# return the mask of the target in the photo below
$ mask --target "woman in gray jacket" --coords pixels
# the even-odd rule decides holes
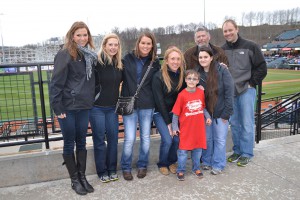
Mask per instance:
[[[233,112],[233,105],[234,85],[233,80],[227,67],[225,67],[214,61],[213,53],[211,49],[207,47],[201,47],[199,54],[199,62],[200,66],[199,70],[201,74],[200,86],[201,85],[205,88],[205,97],[207,109],[212,119],[212,123],[206,125],[206,129],[207,149],[203,151],[202,158],[202,169],[207,170],[212,169],[211,174],[215,175],[219,174],[224,170],[226,163],[226,141],[228,130],[228,120],[230,116]]]

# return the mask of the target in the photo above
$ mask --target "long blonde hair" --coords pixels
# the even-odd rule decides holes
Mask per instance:
[[[172,52],[177,52],[180,56],[181,60],[181,64],[178,70],[179,70],[179,81],[177,85],[176,89],[178,92],[181,88],[183,83],[185,66],[185,62],[184,57],[182,53],[177,47],[174,46],[167,49],[164,55],[164,58],[161,70],[162,72],[162,77],[165,84],[167,86],[168,92],[170,92],[172,87],[171,84],[171,79],[169,75],[168,70],[167,60],[169,56]]]
[[[97,55],[98,55],[98,60],[100,64],[105,65],[106,62],[108,62],[108,64],[115,64],[116,68],[120,69],[121,71],[123,68],[122,62],[121,60],[122,56],[122,52],[121,43],[119,38],[115,33],[112,33],[108,34],[103,38],[100,49]],[[117,39],[118,41],[118,49],[117,54],[112,57],[114,58],[111,58],[108,54],[104,49],[105,49],[105,45],[106,45],[109,39],[111,39],[112,38]]]

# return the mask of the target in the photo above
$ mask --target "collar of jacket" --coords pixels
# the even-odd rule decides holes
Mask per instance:
[[[240,42],[242,39],[242,38],[238,33],[238,38],[236,42],[232,43],[227,41],[226,42],[229,47],[234,47],[238,46]]]

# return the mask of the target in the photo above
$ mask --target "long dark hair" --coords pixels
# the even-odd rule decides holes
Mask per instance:
[[[143,37],[147,37],[151,39],[152,43],[152,49],[149,53],[150,58],[151,56],[151,61],[155,61],[157,57],[157,48],[156,39],[153,33],[149,32],[142,32],[139,36],[136,42],[135,47],[135,56],[139,58],[141,57],[139,49],[139,44],[141,40]]]
[[[207,76],[206,85],[205,94],[207,105],[207,109],[211,114],[214,112],[214,108],[217,102],[218,92],[218,73],[216,65],[215,59],[214,59],[212,50],[210,48],[203,46],[202,48],[201,46],[199,53],[202,52],[204,52],[208,53],[210,57],[213,57],[213,58],[210,64],[209,70]],[[200,65],[203,70],[204,70],[202,66]]]

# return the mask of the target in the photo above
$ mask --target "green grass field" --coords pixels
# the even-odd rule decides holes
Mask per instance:
[[[33,102],[36,101],[36,110],[38,117],[41,117],[41,109],[40,96],[38,82],[37,72],[32,72],[32,79],[34,84],[33,88],[30,83],[30,75],[26,74],[18,75],[4,76],[0,76],[0,121],[13,120],[26,119],[31,118],[33,119],[35,115],[33,107]],[[269,69],[267,77],[264,79],[263,83],[274,82],[274,83],[263,85],[262,90],[266,94],[262,96],[262,99],[291,94],[295,93],[300,91],[300,71],[290,70],[283,70]],[[44,82],[44,99],[46,108],[46,112],[47,116],[50,116],[49,100],[48,89],[48,84]],[[294,80],[299,78],[299,81],[293,82],[283,82],[277,83],[273,81]],[[47,75],[45,71],[42,72],[43,82],[47,80]],[[32,97],[34,96],[32,93],[33,89],[35,94],[35,98]]]
[[[13,74],[5,76],[0,75],[0,121],[13,120],[32,119],[37,115],[40,119],[41,115],[41,105],[39,88],[38,81],[38,77],[37,72],[32,72],[32,75],[25,73],[14,75]],[[50,116],[49,102],[48,87],[48,83],[44,82],[43,88],[44,92],[44,99],[46,108],[46,112],[47,116]],[[42,71],[43,81],[47,80],[47,75],[45,71]],[[34,103],[36,106],[36,110],[34,110]],[[32,79],[32,84],[30,83]]]
[[[263,80],[263,84],[262,91],[266,93],[266,94],[262,96],[262,99],[265,99],[279,96],[291,94],[295,93],[300,92],[300,71],[290,70],[285,70],[269,69],[268,72],[267,77]],[[292,82],[284,82],[276,83],[276,81],[284,81],[295,80],[298,79],[298,81]],[[269,81],[269,84],[264,85],[264,83],[268,83]],[[274,82],[275,83],[270,83],[270,82]]]

